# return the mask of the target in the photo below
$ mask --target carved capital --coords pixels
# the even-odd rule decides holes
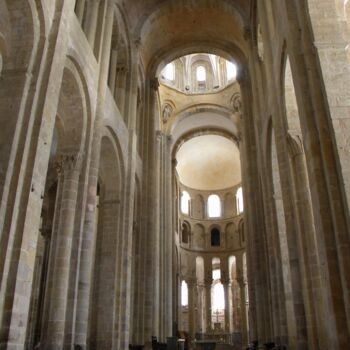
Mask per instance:
[[[213,280],[212,278],[206,278],[204,281],[204,285],[207,287],[212,286]]]
[[[80,153],[72,154],[64,154],[60,155],[56,158],[55,165],[56,170],[59,174],[63,171],[65,173],[73,171],[76,171],[80,172],[83,163],[84,157],[83,153],[79,152]]]
[[[233,108],[233,111],[241,116],[243,111],[242,108],[242,102],[241,95],[239,93],[235,93],[232,97],[231,100],[231,104]]]
[[[194,277],[189,277],[185,278],[185,280],[186,284],[187,282],[188,288],[195,287],[197,283],[197,279]]]
[[[288,133],[287,136],[288,151],[291,157],[293,158],[296,156],[304,153],[302,139],[300,135],[298,134],[292,135],[294,134]]]

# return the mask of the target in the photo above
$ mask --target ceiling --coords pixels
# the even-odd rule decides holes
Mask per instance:
[[[206,52],[205,47],[213,53],[216,49],[232,53],[233,48],[242,53],[247,50],[247,43],[244,38],[244,34],[249,24],[249,18],[250,0],[244,0],[129,0],[124,2],[132,28],[133,36],[140,39],[141,48],[144,65],[159,64],[161,60],[166,60],[168,55],[176,55],[175,51],[182,56],[185,49]]]
[[[234,142],[222,136],[216,135],[204,135],[195,137],[186,142],[181,146],[176,155],[177,163],[176,169],[181,183],[186,186],[195,189],[208,191],[209,190],[219,190],[237,186],[241,181],[241,168],[239,151]]]

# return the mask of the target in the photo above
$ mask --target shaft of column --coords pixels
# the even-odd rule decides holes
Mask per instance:
[[[66,155],[62,157],[63,182],[60,217],[58,228],[56,252],[53,273],[53,284],[49,314],[48,334],[46,334],[46,343],[52,348],[63,348],[64,342],[64,333],[68,299],[69,277],[72,249],[76,205],[77,201],[79,182],[79,178],[82,162],[82,154],[75,155]]]
[[[241,278],[237,279],[240,287],[240,292],[241,312],[241,316],[242,336],[242,342],[244,345],[248,343],[248,331],[247,318],[246,297],[246,283],[243,278]]]
[[[76,10],[76,14],[80,23],[82,24],[84,14],[85,6],[85,0],[77,0]]]
[[[87,19],[86,24],[84,30],[86,34],[88,42],[89,42],[92,49],[94,48],[95,39],[97,27],[97,23],[99,11],[99,8],[100,0],[90,0],[88,4],[88,8]]]
[[[117,59],[118,55],[117,54],[117,50],[113,49],[112,48],[112,53],[111,57],[110,68],[109,85],[111,93],[114,97],[116,85],[117,67]]]
[[[223,281],[224,292],[225,304],[225,331],[228,333],[232,333],[232,306],[231,299],[232,301],[231,288],[231,281],[229,280],[225,280],[227,281]]]
[[[206,317],[205,332],[208,333],[211,331],[212,327],[212,321],[211,316],[212,312],[211,307],[211,293],[212,283],[212,279],[210,280],[206,280],[205,283],[205,299]]]
[[[196,323],[195,320],[195,299],[196,279],[194,278],[187,278],[186,282],[188,286],[188,305],[189,325],[189,333],[193,340],[195,336]]]

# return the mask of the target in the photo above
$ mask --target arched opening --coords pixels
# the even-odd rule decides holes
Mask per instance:
[[[183,308],[189,307],[188,306],[188,287],[187,283],[183,280],[181,284],[181,304]]]
[[[190,198],[191,200],[189,193],[187,191],[183,191],[181,195],[181,202],[180,206],[181,210],[182,213],[188,215],[190,211]]]
[[[197,82],[201,83],[206,81],[206,71],[204,66],[198,66],[196,69],[196,76]]]
[[[211,246],[214,247],[219,247],[221,243],[221,239],[220,230],[217,228],[215,227],[211,229]]]
[[[242,187],[239,187],[239,188],[236,193],[236,203],[237,213],[238,215],[242,213],[243,213],[244,209],[243,192]]]
[[[220,199],[218,195],[213,194],[208,197],[207,209],[209,218],[213,218],[220,217],[221,215],[221,203]]]

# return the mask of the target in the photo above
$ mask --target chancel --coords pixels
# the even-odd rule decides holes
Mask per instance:
[[[350,30],[350,0],[0,0],[0,350],[57,350],[196,349],[239,350],[248,349],[331,350],[350,349]]]

